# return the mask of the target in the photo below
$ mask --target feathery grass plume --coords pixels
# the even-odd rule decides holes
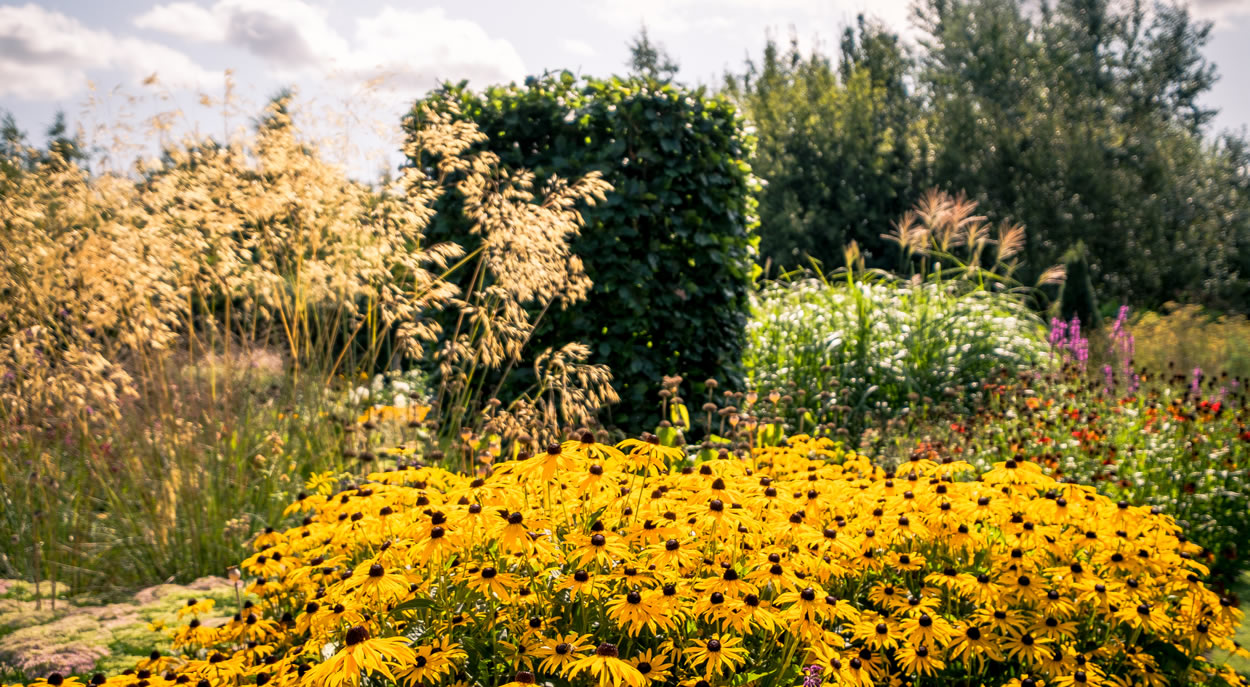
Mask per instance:
[[[42,578],[72,572],[79,587],[218,573],[236,550],[222,533],[267,525],[280,517],[282,502],[304,475],[371,463],[377,438],[355,422],[363,399],[336,391],[363,375],[432,357],[469,400],[491,409],[493,426],[505,426],[513,412],[537,427],[589,423],[599,408],[613,401],[607,368],[584,365],[584,347],[551,352],[532,396],[497,410],[481,385],[485,370],[515,365],[536,324],[525,308],[535,302],[566,307],[584,297],[590,282],[566,242],[581,226],[578,203],[602,200],[609,187],[595,174],[535,191],[529,174],[501,175],[496,159],[470,151],[484,135],[469,122],[430,119],[415,144],[438,155],[438,164],[372,186],[354,181],[296,126],[291,94],[271,100],[250,131],[230,130],[231,83],[222,99],[224,136],[172,138],[176,112],[152,121],[165,145],[161,159],[139,163],[129,172],[89,173],[70,159],[15,150],[0,180],[0,469],[4,487],[0,521],[13,535],[0,543],[0,568],[6,574]],[[482,250],[466,256],[457,244],[427,244],[424,231],[435,216],[434,201],[451,190],[469,197],[474,229],[486,239]],[[474,268],[488,281],[461,295],[448,275]],[[422,411],[403,415],[406,437],[429,428]],[[444,333],[437,312],[458,307],[463,326]],[[485,437],[482,445],[498,454],[498,438]],[[453,344],[447,351],[430,344],[442,338]]]
[[[471,254],[473,271],[467,290],[449,303],[456,315],[435,356],[439,388],[437,403],[442,412],[442,432],[448,437],[482,429],[479,419],[509,374],[526,360],[525,349],[536,328],[551,307],[565,308],[585,300],[591,286],[580,259],[570,251],[570,241],[579,233],[584,220],[576,206],[604,200],[612,187],[594,170],[573,182],[552,177],[539,194],[534,188],[534,175],[528,171],[512,172],[502,169],[495,153],[469,148],[483,138],[472,123],[457,117],[458,105],[450,97],[437,103],[425,103],[413,116],[412,136],[405,153],[416,162],[403,171],[411,195],[433,199],[451,182],[462,199],[471,232],[482,237],[481,245]],[[506,417],[514,411],[541,421],[527,430],[553,434],[565,423],[592,423],[600,408],[617,400],[606,366],[583,364],[590,350],[579,343],[539,354],[534,361],[536,384],[515,398],[507,400],[496,414],[506,426],[518,426]]]

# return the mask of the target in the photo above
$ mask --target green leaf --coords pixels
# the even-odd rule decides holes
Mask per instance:
[[[435,603],[432,599],[426,598],[415,598],[400,604],[393,608],[391,612],[395,613],[412,610],[429,609],[435,607]]]
[[[783,436],[783,427],[778,424],[770,423],[761,426],[757,431],[757,439],[760,444],[766,446],[775,446],[779,444]]]
[[[656,428],[655,433],[662,446],[672,447],[677,445],[678,430],[671,426],[665,427],[661,426]]]

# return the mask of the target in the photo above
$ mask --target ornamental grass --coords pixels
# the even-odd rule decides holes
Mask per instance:
[[[848,685],[1244,685],[1233,672],[1204,658],[1213,647],[1235,650],[1230,638],[1242,614],[1203,583],[1208,571],[1171,518],[1047,476],[1032,462],[1003,461],[977,476],[968,462],[917,458],[889,472],[825,439],[796,435],[780,445],[691,463],[681,451],[644,439],[605,446],[586,434],[505,463],[483,478],[410,463],[380,470],[337,490],[324,480],[287,509],[299,526],[261,533],[241,568],[249,596],[231,622],[209,627],[189,608],[184,625],[170,629],[175,655],[153,655],[128,674],[90,681],[110,685],[436,685],[513,687],[535,683],[608,687],[829,684]],[[34,684],[82,684],[53,675]]]

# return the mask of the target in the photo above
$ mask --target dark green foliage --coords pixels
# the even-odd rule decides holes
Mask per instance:
[[[630,54],[630,59],[627,64],[630,74],[641,78],[665,82],[672,81],[679,70],[679,66],[663,46],[651,42],[645,24],[629,44]]]
[[[923,132],[918,123],[919,106],[904,84],[910,61],[894,35],[861,20],[857,30],[849,29],[842,42],[842,58],[836,68],[830,59],[818,53],[802,55],[793,41],[785,53],[770,39],[760,64],[749,63],[744,75],[727,77],[727,90],[757,128],[758,144],[753,169],[766,183],[760,194],[761,257],[779,267],[807,267],[813,257],[830,270],[841,265],[844,245],[856,240],[871,267],[894,267],[894,252],[881,236],[929,183]]]
[[[1059,299],[1060,316],[1064,322],[1070,322],[1075,316],[1086,329],[1097,329],[1101,324],[1101,317],[1093,287],[1090,278],[1087,248],[1083,242],[1079,242],[1064,255],[1063,263],[1066,269],[1066,278],[1060,290]]]
[[[528,80],[525,86],[497,86],[480,93],[451,84],[429,98],[436,100],[450,94],[489,137],[487,144],[507,169],[532,169],[540,183],[554,175],[570,180],[597,169],[614,188],[605,203],[582,209],[586,225],[573,247],[595,285],[588,301],[567,309],[551,308],[541,321],[527,349],[530,356],[574,340],[591,346],[593,362],[610,366],[621,401],[604,421],[621,426],[643,426],[658,419],[658,387],[664,375],[680,374],[693,383],[712,377],[732,387],[741,382],[740,364],[753,264],[751,241],[754,207],[751,197],[750,147],[733,104],[703,92],[643,79],[577,80],[568,72]],[[455,207],[461,199],[449,193],[427,235],[431,241],[456,240],[472,250],[474,241]],[[521,363],[508,378],[503,396],[534,381]],[[406,124],[411,132],[418,120],[410,117]]]
[[[929,186],[967,194],[992,221],[1010,217],[1028,228],[1019,278],[1029,284],[1079,240],[1088,246],[1089,281],[1104,300],[1154,308],[1168,301],[1194,302],[1224,310],[1247,311],[1250,264],[1250,175],[1246,142],[1238,136],[1210,136],[1211,111],[1200,104],[1215,78],[1214,67],[1201,56],[1211,25],[1195,20],[1180,5],[1077,0],[1038,4],[1029,0],[922,0],[916,10],[923,36],[918,51],[910,56],[892,34],[863,21],[844,38],[838,59],[767,46],[761,62],[728,79],[728,90],[757,128],[760,142],[753,166],[766,183],[761,202],[761,255],[785,266],[803,265],[808,255],[836,268],[842,245],[855,239],[865,251],[870,266],[898,267],[878,236]]]
[[[57,110],[52,123],[45,132],[47,137],[43,147],[34,146],[26,140],[26,134],[19,127],[11,113],[6,111],[0,119],[0,173],[12,176],[30,170],[40,165],[45,165],[61,168],[67,165],[85,167],[90,157],[79,132],[72,134],[64,112]]]
[[[1140,6],[1120,9],[1099,0],[1064,0],[1040,15],[1019,0],[931,0],[921,14],[927,37],[919,78],[930,99],[930,135],[936,151],[934,177],[944,187],[967,190],[993,218],[1010,216],[1028,227],[1024,280],[1062,259],[1064,251],[1081,239],[1087,244],[1091,283],[1105,298],[1155,307],[1168,300],[1198,300],[1215,305],[1232,305],[1237,287],[1236,258],[1220,245],[1229,238],[1245,235],[1250,226],[1227,224],[1227,185],[1244,187],[1245,170],[1233,171],[1224,160],[1227,150],[1202,140],[1201,127],[1212,115],[1196,102],[1213,80],[1212,68],[1200,57],[1210,26],[1192,21],[1183,8],[1159,5],[1148,12]]]

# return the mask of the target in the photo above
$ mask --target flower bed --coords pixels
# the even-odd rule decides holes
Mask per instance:
[[[1003,461],[971,482],[969,463],[915,459],[891,474],[823,439],[795,436],[782,445],[690,465],[678,450],[634,439],[615,447],[594,443],[589,435],[497,467],[483,479],[416,465],[372,474],[360,485],[306,495],[287,510],[303,522],[287,531],[266,530],[241,568],[259,602],[245,604],[231,622],[212,628],[193,619],[172,631],[177,656],[155,655],[112,684],[161,684],[404,685],[661,684],[888,684],[1083,685],[1239,684],[1233,673],[1202,658],[1213,647],[1229,648],[1241,612],[1202,583],[1207,571],[1170,518],[1045,476],[1034,463]]]

